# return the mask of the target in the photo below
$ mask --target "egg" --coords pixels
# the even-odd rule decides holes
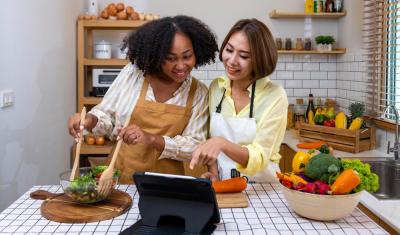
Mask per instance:
[[[107,9],[107,11],[110,17],[111,16],[116,16],[118,11],[117,11],[116,7],[112,6],[109,6]]]
[[[124,10],[125,8],[124,4],[122,3],[118,3],[116,6],[117,11],[119,12]]]
[[[134,11],[133,7],[129,6],[127,6],[126,9],[126,13],[129,15],[131,15]]]
[[[127,20],[128,18],[128,16],[126,12],[125,11],[121,11],[117,13],[117,19],[120,20]]]
[[[144,13],[138,13],[139,19],[140,20],[144,20],[145,16]]]
[[[107,10],[103,10],[101,13],[101,18],[106,19],[110,18],[109,17],[108,11]]]
[[[144,20],[149,21],[153,20],[153,15],[150,13],[146,14],[145,13]]]
[[[135,12],[133,12],[130,16],[131,20],[139,20],[139,13]]]

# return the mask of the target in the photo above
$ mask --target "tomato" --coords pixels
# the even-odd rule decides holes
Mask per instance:
[[[311,157],[311,154],[304,152],[297,152],[294,157],[292,163],[292,167],[294,172],[297,173],[304,172],[305,168],[306,165]]]

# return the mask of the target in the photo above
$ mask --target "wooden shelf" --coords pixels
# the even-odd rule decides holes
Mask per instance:
[[[107,29],[114,29],[112,30],[119,29],[130,29],[139,27],[145,24],[150,21],[143,21],[123,20],[106,20],[101,19],[97,20],[79,20],[77,25],[81,25],[81,26],[86,28]]]
[[[282,11],[274,10],[269,13],[269,17],[272,18],[309,18],[307,17],[315,18],[334,19],[340,18],[346,15],[347,13],[346,11],[334,13],[314,13],[294,12],[288,12]]]
[[[86,143],[82,143],[81,147],[80,154],[109,154],[114,146],[115,144],[115,142],[113,142],[107,141],[105,145],[87,145]]]
[[[121,59],[84,59],[83,61],[83,65],[90,66],[124,66],[129,63],[129,60]]]
[[[96,105],[101,102],[102,98],[103,97],[84,97],[83,99],[83,103],[87,105]]]
[[[303,50],[278,50],[278,54],[342,54],[346,53],[346,49],[344,48],[337,48],[339,49],[334,49],[331,51],[327,51],[309,50],[311,51]]]

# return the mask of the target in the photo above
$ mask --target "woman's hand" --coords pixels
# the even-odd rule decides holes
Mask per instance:
[[[218,156],[222,151],[223,147],[226,145],[227,141],[225,138],[221,137],[212,137],[198,146],[196,150],[194,151],[192,155],[192,159],[190,163],[190,169],[192,169],[192,171],[197,164],[204,165],[210,166],[217,163],[216,162]]]
[[[208,172],[205,173],[201,175],[201,178],[205,178],[210,180],[211,181],[218,181],[219,179],[218,173],[218,169],[217,162],[214,163],[209,166],[208,167]]]
[[[120,130],[118,136],[123,139],[123,140],[126,144],[130,144],[134,145],[140,143],[147,145],[148,145],[152,144],[154,140],[153,141],[154,136],[144,131],[138,126],[134,124],[132,124],[127,127]]]
[[[67,123],[69,134],[75,138],[75,140],[79,140],[81,138],[80,133],[81,130],[86,129],[90,130],[96,125],[97,121],[97,117],[91,114],[87,114],[84,123],[80,123],[80,113],[76,113],[70,116]]]

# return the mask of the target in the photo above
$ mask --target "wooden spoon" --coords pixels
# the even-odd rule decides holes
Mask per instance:
[[[75,156],[74,162],[70,177],[70,181],[72,181],[77,177],[79,176],[79,164],[80,154],[81,144],[83,141],[83,130],[80,130],[80,137],[78,143],[77,141]],[[80,117],[81,118],[80,123],[81,126],[84,123],[86,114],[86,107],[83,107]]]
[[[121,146],[123,141],[122,139],[118,137],[117,140],[117,144],[112,157],[111,161],[109,165],[106,169],[101,175],[99,180],[98,191],[101,195],[106,196],[109,192],[112,187],[113,182],[114,168],[115,163]],[[125,121],[123,128],[124,128],[128,126],[131,118],[130,114]]]

